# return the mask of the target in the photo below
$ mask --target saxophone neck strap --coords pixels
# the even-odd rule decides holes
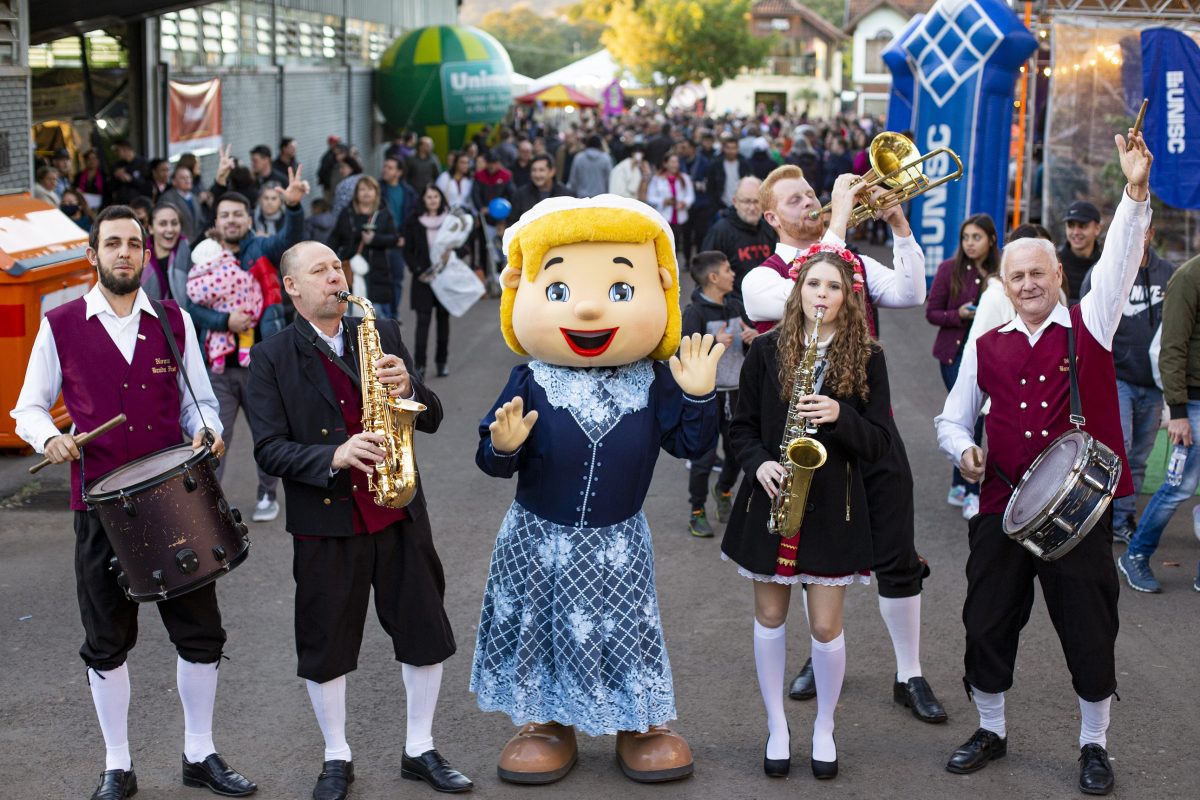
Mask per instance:
[[[297,315],[294,323],[301,336],[314,346],[316,350],[328,358],[344,373],[348,376],[356,388],[361,388],[361,382],[360,377],[346,359],[338,356],[325,340],[305,318]],[[343,335],[347,344],[347,352],[351,352],[353,339],[350,333],[348,324],[344,319],[342,323],[343,329]]]

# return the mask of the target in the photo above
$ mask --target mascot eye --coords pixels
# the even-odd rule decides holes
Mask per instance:
[[[566,302],[570,296],[570,291],[568,285],[562,282],[555,282],[546,287],[546,296],[549,301],[554,302]]]
[[[610,288],[609,296],[611,301],[616,302],[626,302],[631,301],[634,294],[634,288],[627,283],[623,282],[618,282],[613,284]]]

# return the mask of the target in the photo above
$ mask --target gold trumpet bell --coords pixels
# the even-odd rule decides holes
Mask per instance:
[[[881,184],[889,188],[897,188],[913,183],[919,184],[926,180],[919,165],[923,157],[915,144],[901,133],[885,132],[875,136],[870,145],[868,155],[872,168],[862,179],[869,184]],[[908,168],[901,169],[908,163]]]

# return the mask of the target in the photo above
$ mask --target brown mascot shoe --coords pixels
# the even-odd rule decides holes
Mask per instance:
[[[551,723],[530,723],[522,726],[506,745],[501,753],[498,765],[498,775],[503,781],[519,784],[548,784],[559,780],[567,775],[577,761],[577,747],[574,727]]]
[[[647,732],[618,731],[616,746],[617,759],[623,773],[632,780],[644,783],[655,783],[675,780],[691,776],[694,768],[692,752],[683,737],[664,726],[651,726]]]

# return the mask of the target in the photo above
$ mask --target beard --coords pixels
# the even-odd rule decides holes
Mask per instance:
[[[779,221],[782,232],[790,239],[802,241],[819,241],[824,234],[825,224],[822,219],[812,220],[806,216],[797,222],[781,219]]]
[[[134,266],[134,274],[128,278],[122,278],[115,275],[111,268],[106,266],[98,261],[99,282],[103,287],[117,296],[122,296],[134,293],[140,288],[144,265]]]

